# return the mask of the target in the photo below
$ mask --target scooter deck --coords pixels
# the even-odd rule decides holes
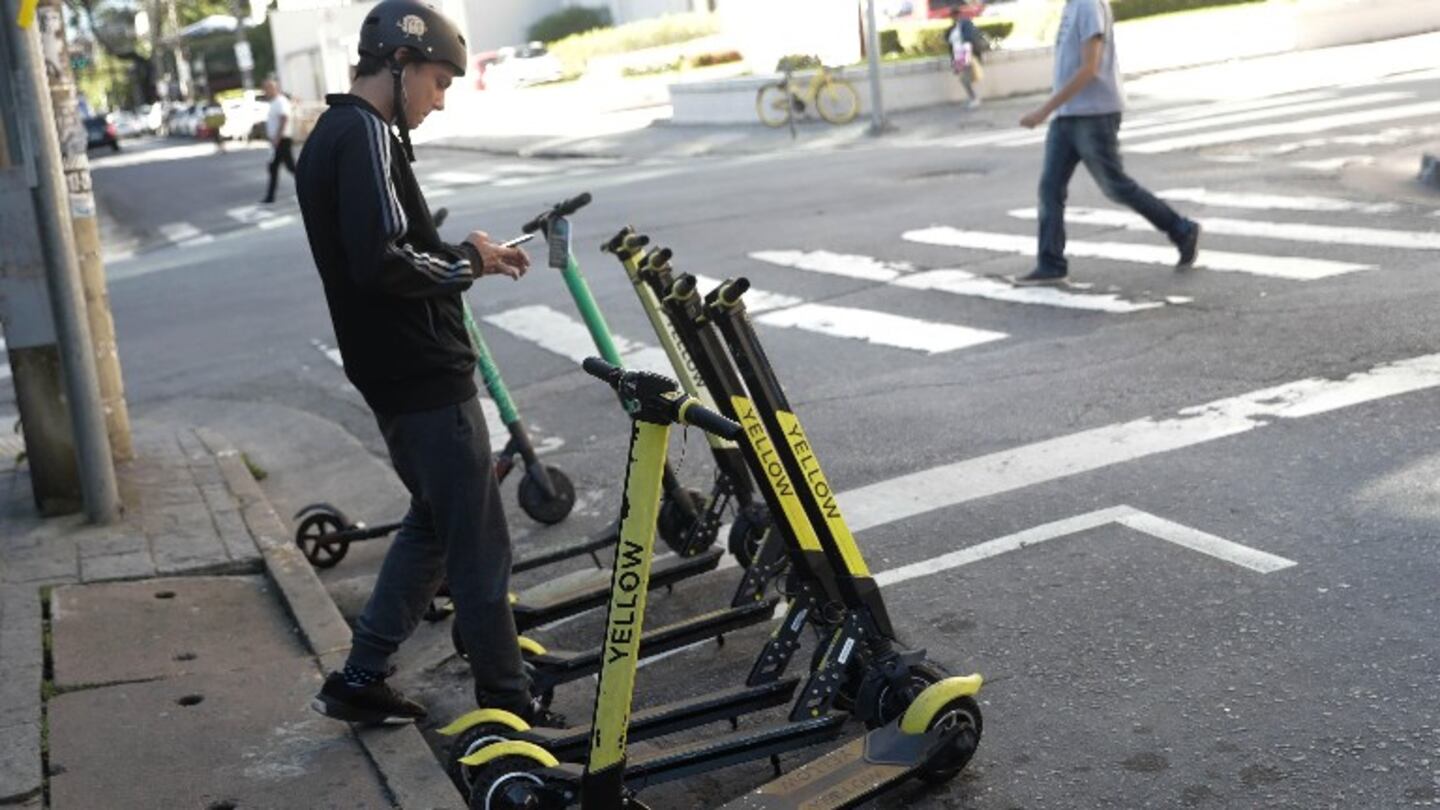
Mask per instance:
[[[577,544],[548,551],[539,552],[516,559],[512,562],[511,573],[518,573],[549,565],[557,562],[587,555],[592,555],[602,550],[614,548],[618,537],[618,526],[613,526],[602,533]]]
[[[672,747],[648,756],[630,758],[626,764],[624,780],[626,787],[634,790],[747,762],[767,759],[772,756],[836,739],[842,732],[849,716],[842,714],[830,714],[801,722],[783,723],[756,729],[746,729],[680,746]],[[585,766],[577,763],[564,763],[535,773],[549,784],[568,784],[567,792],[574,796],[579,794]]]
[[[898,722],[892,722],[844,745],[790,772],[723,806],[721,810],[842,810],[858,806],[914,775],[930,758],[940,739],[930,734],[906,734],[900,731]]]
[[[598,569],[583,578],[567,584],[561,588],[542,586],[518,597],[512,608],[517,628],[521,632],[607,604],[609,599],[612,574],[611,569]],[[683,580],[716,569],[723,552],[720,548],[712,548],[694,557],[667,556],[655,559],[652,564],[649,585],[650,589],[667,586]]]
[[[801,682],[797,677],[753,687],[741,686],[710,693],[701,697],[664,704],[636,712],[631,716],[627,736],[629,742],[645,740],[716,722],[725,721],[747,714],[788,704]],[[513,739],[536,743],[562,761],[574,762],[582,760],[588,753],[593,727],[589,724],[565,729],[537,728],[509,736]]]
[[[778,601],[772,598],[751,604],[718,610],[643,632],[640,643],[639,658],[644,659],[726,633],[772,620]],[[600,646],[580,651],[550,650],[526,659],[536,671],[533,675],[537,691],[600,672],[606,647]]]

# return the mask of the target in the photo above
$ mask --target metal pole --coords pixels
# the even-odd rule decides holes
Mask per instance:
[[[243,89],[248,91],[254,88],[252,71],[251,52],[245,28],[245,21],[242,15],[243,0],[232,0],[232,13],[236,21],[236,44],[237,66],[241,69]]]
[[[48,71],[49,96],[55,119],[78,261],[103,411],[114,461],[128,460],[133,454],[131,432],[113,319],[111,315],[97,212],[87,154],[87,136],[77,111],[77,93],[70,64],[62,49],[54,53],[49,51],[66,41],[61,0],[39,0],[38,25]]]
[[[867,0],[867,44],[872,103],[872,120],[870,129],[871,135],[879,135],[888,130],[888,124],[884,110],[880,71],[881,57],[875,5],[875,0]]]
[[[120,515],[120,502],[96,372],[60,148],[52,106],[49,102],[48,72],[59,67],[47,65],[45,54],[54,53],[63,61],[65,46],[44,48],[39,31],[56,32],[59,26],[43,24],[44,14],[60,15],[60,9],[48,6],[39,10],[43,23],[25,30],[12,29],[20,76],[19,85],[21,119],[33,146],[36,175],[36,214],[47,263],[47,278],[76,442],[81,487],[87,515],[94,524],[113,523]],[[6,26],[14,19],[15,3],[6,2]]]

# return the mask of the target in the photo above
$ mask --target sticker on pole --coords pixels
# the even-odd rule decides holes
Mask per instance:
[[[17,17],[17,23],[20,28],[28,30],[34,22],[38,4],[38,0],[21,0],[21,4]]]

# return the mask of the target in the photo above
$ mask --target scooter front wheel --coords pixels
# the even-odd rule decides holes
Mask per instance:
[[[554,497],[547,497],[543,489],[528,472],[520,481],[517,493],[519,504],[528,517],[542,524],[551,525],[561,522],[568,516],[573,508],[576,497],[574,486],[570,479],[560,469],[545,464],[544,469],[552,485]]]
[[[770,524],[768,510],[762,506],[751,509],[743,509],[739,511],[728,535],[728,549],[742,567],[748,568],[754,560],[766,532]]]
[[[964,696],[951,701],[938,711],[926,732],[938,732],[945,736],[945,746],[928,760],[917,773],[919,778],[929,784],[939,784],[954,778],[968,764],[978,747],[983,731],[983,718],[978,704],[972,697]]]
[[[671,550],[683,555],[687,550],[685,546],[688,533],[692,524],[703,516],[706,500],[704,494],[698,490],[687,488],[691,502],[696,506],[696,515],[693,519],[686,515],[684,510],[666,493],[660,508],[657,521],[657,530],[660,537]],[[704,551],[700,549],[691,552]]]
[[[338,564],[347,554],[350,541],[341,539],[329,540],[323,539],[348,528],[340,513],[323,510],[317,510],[306,515],[296,527],[295,542],[310,563],[317,568],[328,569]]]

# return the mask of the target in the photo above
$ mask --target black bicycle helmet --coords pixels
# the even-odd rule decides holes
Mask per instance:
[[[398,48],[408,47],[425,60],[445,62],[455,70],[457,76],[464,76],[469,55],[465,40],[453,23],[433,7],[418,0],[383,0],[371,10],[362,23],[358,49],[360,54],[389,61]]]
[[[393,80],[395,107],[395,122],[407,159],[413,163],[415,156],[409,133],[409,123],[406,119],[402,78],[403,66],[394,57],[398,48],[410,48],[420,60],[443,62],[453,69],[457,77],[464,76],[468,59],[466,42],[453,23],[433,7],[417,0],[382,0],[366,15],[361,28],[358,50],[361,55],[378,59],[388,64]]]

